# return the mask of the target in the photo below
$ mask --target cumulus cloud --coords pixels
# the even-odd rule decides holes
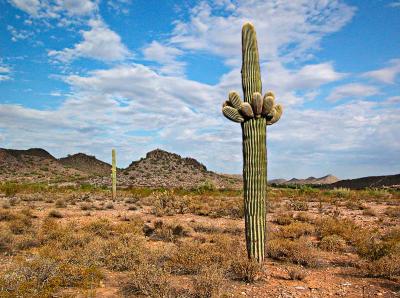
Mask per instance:
[[[177,56],[178,57],[183,54],[183,51],[171,46],[164,45],[156,41],[154,41],[143,49],[143,54],[145,59],[157,62],[161,65],[160,72],[164,74],[175,75],[182,75],[184,72],[185,63],[177,60]]]
[[[10,3],[17,8],[20,9],[30,15],[31,17],[36,18],[47,19],[45,18],[54,19],[61,18],[66,15],[74,17],[78,17],[82,16],[89,15],[97,11],[98,7],[97,1],[87,0],[21,0],[9,0]]]
[[[395,82],[396,77],[400,72],[400,59],[393,59],[389,61],[388,66],[377,70],[367,72],[362,75],[366,77],[374,79],[383,83],[390,84],[394,84]]]
[[[312,56],[310,50],[318,49],[321,39],[328,34],[337,31],[350,21],[354,13],[355,9],[338,1],[331,1],[321,2],[304,0],[287,2],[274,0],[276,1],[252,1],[251,5],[245,1],[218,1],[215,5],[203,1],[191,10],[189,21],[177,21],[170,42],[186,49],[207,51],[225,58],[228,64],[236,65],[240,62],[237,57],[240,57],[240,45],[237,41],[243,23],[250,21],[256,26],[257,30],[261,59],[276,59],[280,57],[286,61],[300,58],[304,59]],[[229,13],[226,17],[221,15],[221,9]]]
[[[380,90],[376,87],[375,86],[367,85],[359,83],[351,83],[349,84],[341,85],[333,89],[330,94],[327,98],[328,101],[335,102],[344,98],[356,99],[369,97],[375,95],[379,94]]]
[[[74,48],[66,48],[60,51],[52,50],[48,52],[49,57],[53,58],[62,62],[67,62],[82,57],[95,59],[105,61],[114,61],[123,60],[129,56],[130,52],[122,42],[120,36],[115,32],[108,28],[106,24],[101,19],[95,19],[88,22],[91,28],[87,31],[81,30],[80,32],[83,38],[82,42],[75,44]]]

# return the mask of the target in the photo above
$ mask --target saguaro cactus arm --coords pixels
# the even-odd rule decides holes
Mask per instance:
[[[247,22],[242,29],[242,83],[244,103],[236,92],[229,92],[229,98],[223,105],[223,114],[232,121],[241,123],[242,131],[243,155],[244,206],[245,212],[245,223],[246,245],[249,258],[262,262],[265,255],[266,200],[267,178],[266,126],[277,122],[280,118],[282,114],[282,105],[275,105],[275,97],[272,92],[268,92],[262,97],[262,87],[256,33],[253,25]]]

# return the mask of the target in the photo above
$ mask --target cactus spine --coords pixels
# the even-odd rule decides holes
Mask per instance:
[[[112,174],[111,172],[112,180],[112,199],[115,200],[116,198],[116,150],[114,149],[112,149]]]
[[[230,92],[229,96],[229,100],[224,103],[222,112],[229,119],[235,122],[240,122],[242,129],[244,198],[246,246],[249,258],[262,262],[265,256],[266,211],[267,177],[266,126],[277,122],[281,116],[282,112],[282,106],[278,105],[274,105],[274,96],[272,92],[268,92],[262,97],[262,87],[256,33],[253,24],[247,23],[242,27],[242,84],[244,99],[243,103],[236,92]]]

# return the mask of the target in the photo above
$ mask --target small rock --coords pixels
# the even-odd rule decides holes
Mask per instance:
[[[296,286],[295,289],[300,290],[305,290],[305,287],[301,286]]]
[[[349,286],[353,285],[349,282],[344,282],[346,283],[343,283],[340,285],[345,286]]]

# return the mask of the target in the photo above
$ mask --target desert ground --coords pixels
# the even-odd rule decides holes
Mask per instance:
[[[117,199],[113,201],[109,190],[87,186],[77,187],[48,186],[44,184],[2,183],[0,189],[0,297],[396,297],[400,297],[400,192],[396,190],[355,190],[343,189],[323,190],[304,186],[296,188],[268,188],[268,224],[267,261],[261,265],[247,260],[245,247],[242,194],[241,190],[218,190],[206,185],[191,190],[136,188],[119,190]]]

